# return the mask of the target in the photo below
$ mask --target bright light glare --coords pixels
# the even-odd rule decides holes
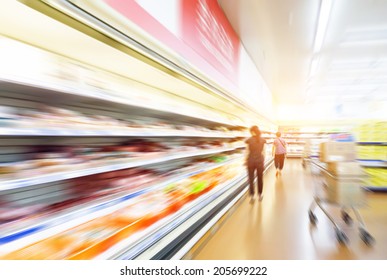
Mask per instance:
[[[322,0],[320,8],[319,18],[318,23],[314,47],[314,52],[317,53],[320,51],[324,40],[327,29],[328,24],[331,10],[332,2],[332,0]]]
[[[44,63],[44,59],[40,51],[34,48],[19,42],[9,39],[5,37],[0,37],[0,50],[1,48],[0,57],[0,73],[1,73],[7,76],[10,75],[22,75],[27,76],[31,73],[35,73],[44,71],[46,64]]]
[[[319,58],[314,58],[311,63],[309,77],[314,77],[317,71],[317,70],[319,63]]]

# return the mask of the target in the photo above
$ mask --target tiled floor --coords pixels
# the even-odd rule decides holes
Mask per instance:
[[[313,179],[308,170],[303,169],[299,159],[287,159],[282,177],[276,178],[274,168],[270,169],[264,177],[264,199],[260,203],[256,198],[254,203],[250,203],[249,198],[245,197],[234,212],[196,255],[193,259],[210,260],[228,260],[233,259],[237,260],[246,259],[255,260],[260,259],[277,260],[342,259],[364,259],[382,259],[387,260],[387,193],[366,193],[367,207],[361,208],[360,211],[369,231],[374,237],[376,241],[373,247],[366,246],[359,237],[356,223],[351,226],[346,225],[340,218],[340,209],[328,204],[327,208],[349,238],[349,244],[345,246],[338,243],[332,225],[326,216],[317,208],[315,212],[319,220],[316,226],[311,226],[308,215],[308,210],[314,196]]]

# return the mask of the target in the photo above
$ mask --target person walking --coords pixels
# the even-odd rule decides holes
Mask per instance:
[[[255,189],[254,184],[255,178],[257,178],[258,196],[260,202],[263,198],[263,181],[264,159],[264,155],[263,153],[266,140],[261,137],[261,132],[257,126],[252,126],[250,129],[251,137],[246,140],[247,146],[247,155],[246,164],[248,173],[249,185],[249,192],[252,202],[254,198]]]
[[[272,153],[274,157],[275,166],[276,170],[276,176],[282,175],[281,174],[284,165],[285,157],[287,152],[286,148],[287,144],[281,137],[281,133],[277,131],[276,136],[276,137],[273,143]]]

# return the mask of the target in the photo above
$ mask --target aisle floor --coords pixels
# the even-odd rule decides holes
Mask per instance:
[[[264,176],[264,198],[260,203],[256,197],[253,204],[248,197],[244,196],[231,215],[227,218],[218,231],[203,243],[200,250],[193,255],[193,259],[204,260],[255,260],[259,259],[274,260],[282,260],[345,259],[352,260],[387,259],[387,194],[366,192],[367,206],[359,210],[369,231],[374,237],[376,241],[373,247],[366,246],[359,236],[356,222],[351,226],[346,225],[340,218],[340,209],[329,204],[327,208],[345,232],[349,238],[349,243],[345,246],[337,242],[335,232],[328,218],[317,208],[315,213],[318,218],[317,226],[312,226],[309,221],[308,210],[313,199],[313,179],[309,172],[303,169],[300,159],[287,159],[282,176],[276,179],[274,166]],[[349,213],[354,217],[353,213]]]

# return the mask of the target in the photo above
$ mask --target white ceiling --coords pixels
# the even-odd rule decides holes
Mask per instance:
[[[240,37],[245,47],[273,93],[275,101],[279,107],[283,105],[318,104],[322,106],[327,103],[337,108],[343,104],[351,104],[355,102],[373,101],[386,103],[387,99],[387,0],[333,0],[331,8],[325,35],[321,49],[317,54],[313,52],[314,42],[318,23],[321,0],[241,0],[237,1],[223,0],[218,0],[230,22]],[[380,117],[387,119],[386,112]]]
[[[307,76],[310,62],[310,51],[313,41],[318,10],[318,1],[302,0],[292,0],[288,1],[274,0],[244,0],[238,1],[218,0],[233,27],[240,37],[247,51],[256,64],[258,69],[261,73],[276,99],[290,101],[299,102],[300,93],[306,88],[305,77]]]

